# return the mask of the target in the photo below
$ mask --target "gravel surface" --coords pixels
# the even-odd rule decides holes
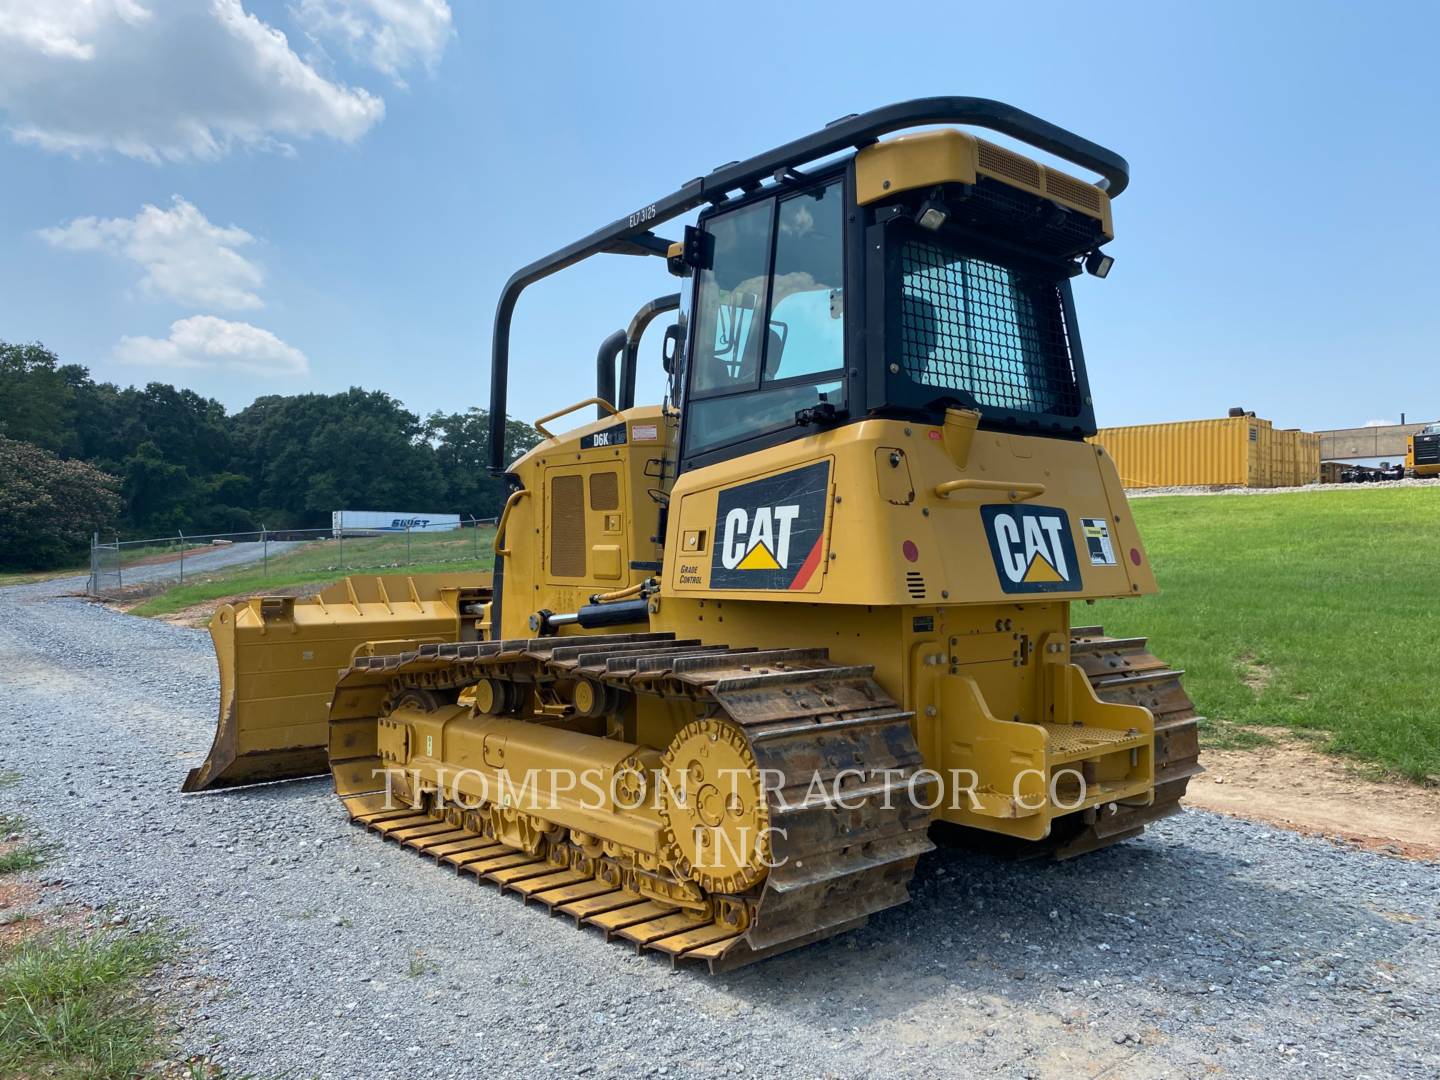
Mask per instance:
[[[1440,490],[1440,479],[1428,478],[1407,478],[1402,480],[1388,481],[1361,484],[1317,483],[1301,486],[1264,488],[1213,486],[1176,486],[1126,489],[1126,498],[1148,497],[1170,495],[1268,495],[1301,492],[1374,490],[1415,487],[1428,487]]]
[[[1017,865],[945,848],[922,861],[909,905],[875,917],[868,928],[719,979],[670,967],[437,867],[350,827],[321,779],[182,799],[178,786],[209,745],[218,688],[204,633],[118,614],[63,594],[73,580],[0,589],[0,766],[21,776],[0,792],[0,809],[24,814],[64,847],[42,876],[59,884],[55,901],[95,906],[132,925],[163,917],[187,935],[174,983],[186,1049],[258,1077],[495,1076],[935,1076],[974,1073],[1011,1077],[1440,1076],[1440,866],[1353,851],[1265,826],[1197,812],[1160,824],[1139,840],[1070,863]]]

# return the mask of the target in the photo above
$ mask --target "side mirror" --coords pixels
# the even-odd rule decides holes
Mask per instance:
[[[676,374],[681,345],[681,326],[677,323],[666,328],[662,345],[662,363],[664,371],[671,376]]]

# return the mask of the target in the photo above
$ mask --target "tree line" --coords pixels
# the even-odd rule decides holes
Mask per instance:
[[[43,344],[0,344],[0,569],[41,569],[66,564],[85,552],[94,529],[134,537],[325,527],[337,509],[391,509],[496,516],[506,498],[503,484],[488,473],[489,419],[484,409],[416,415],[387,393],[353,388],[337,394],[264,395],[232,415],[216,400],[157,381],[140,388],[95,381],[83,365],[65,364]],[[529,426],[510,419],[507,423],[507,461],[535,445],[541,437]]]

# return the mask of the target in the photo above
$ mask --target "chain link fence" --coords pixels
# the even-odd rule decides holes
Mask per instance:
[[[89,593],[106,596],[147,586],[180,584],[242,573],[268,579],[360,570],[413,569],[490,560],[495,519],[467,518],[460,522],[409,526],[393,529],[345,528],[343,521],[324,529],[263,529],[251,532],[188,534],[141,539],[92,536]]]

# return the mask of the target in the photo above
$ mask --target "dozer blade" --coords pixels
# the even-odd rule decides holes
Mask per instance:
[[[459,641],[464,620],[460,607],[490,600],[491,575],[487,573],[350,577],[309,598],[259,596],[218,607],[209,625],[220,674],[219,724],[204,764],[190,771],[181,789],[188,792],[322,774],[328,771],[328,709],[338,673],[358,654],[374,655],[414,648],[421,643]]]

